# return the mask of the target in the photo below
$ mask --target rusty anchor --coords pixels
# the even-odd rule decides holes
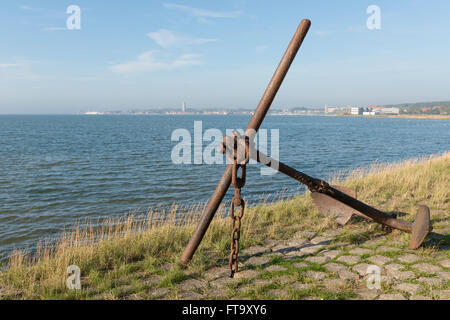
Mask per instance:
[[[427,235],[432,229],[430,222],[430,209],[420,205],[414,223],[398,219],[394,216],[387,214],[356,199],[356,191],[338,186],[331,186],[326,182],[309,176],[267,156],[254,149],[252,142],[268,111],[311,25],[310,20],[304,19],[299,25],[284,55],[262,97],[244,133],[244,137],[237,139],[237,144],[241,145],[241,150],[245,150],[244,141],[250,141],[250,158],[273,168],[306,185],[312,193],[315,204],[321,212],[334,215],[340,224],[346,224],[353,214],[379,223],[389,228],[393,228],[412,233],[410,243],[410,249],[417,249],[422,243]],[[196,229],[184,251],[180,259],[180,264],[186,266],[193,257],[230,185],[236,169],[236,165],[228,164],[212,196],[206,206]],[[242,158],[242,152],[239,154],[239,146],[236,153],[236,138],[225,136],[220,150],[229,156],[230,152],[234,152],[235,158]],[[227,146],[233,146],[232,151],[227,150]]]

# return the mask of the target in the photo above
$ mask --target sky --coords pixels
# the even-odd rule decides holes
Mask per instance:
[[[191,108],[252,108],[256,106],[300,21],[304,18],[312,20],[311,28],[273,104],[273,108],[287,108],[316,106],[373,105],[450,100],[450,42],[448,36],[450,29],[450,2],[446,0],[419,1],[415,0],[378,1],[374,0],[318,1],[284,0],[277,1],[237,0],[220,1],[202,0],[192,1],[174,0],[158,1],[50,0],[32,1],[2,0],[0,6],[0,114],[67,114],[80,112],[164,108],[180,108],[183,100]],[[370,30],[366,24],[371,15],[366,9],[371,5],[380,7],[380,28]],[[80,7],[80,29],[67,29],[67,19],[74,26],[73,11],[66,12],[71,4]]]

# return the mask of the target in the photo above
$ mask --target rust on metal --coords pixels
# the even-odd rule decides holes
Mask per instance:
[[[259,129],[294,59],[303,41],[306,36],[311,25],[311,20],[304,19],[300,23],[281,60],[254,113],[246,129],[246,133],[252,142],[254,137],[250,136],[250,132],[255,132]],[[203,212],[197,227],[180,259],[181,265],[186,265],[192,258],[207,230],[231,183],[232,171],[232,165],[228,165],[225,170],[213,194]]]
[[[232,220],[232,228],[229,263],[232,277],[238,270],[238,259],[241,222],[245,209],[245,204],[241,194],[241,189],[245,185],[246,171],[246,165],[251,158],[283,173],[307,186],[310,191],[315,204],[321,212],[334,215],[337,222],[341,224],[346,224],[353,214],[383,224],[383,230],[388,231],[393,228],[412,233],[410,244],[410,249],[417,249],[422,243],[427,235],[432,229],[430,222],[430,212],[428,207],[420,206],[414,223],[399,219],[394,215],[390,215],[359,201],[355,190],[339,186],[330,186],[326,181],[314,178],[267,156],[254,148],[253,141],[297,53],[312,23],[306,19],[301,21],[258,105],[243,135],[234,132],[231,137],[225,135],[219,150],[225,153],[232,163],[227,166],[212,196],[205,207],[198,225],[180,259],[181,265],[185,266],[192,258],[207,230],[230,185],[234,185],[235,193],[231,202],[230,213]],[[240,206],[240,213],[234,212]],[[237,174],[240,168],[241,176]]]
[[[426,236],[432,229],[430,221],[430,209],[426,206],[420,204],[412,229],[412,233],[410,242],[409,249],[414,250],[420,247],[424,240]]]
[[[326,215],[330,215],[334,217],[336,222],[341,225],[345,225],[350,220],[353,215],[355,215],[370,221],[374,220],[364,214],[341,202],[329,196],[324,193],[316,192],[312,192],[311,196],[315,205],[322,214]],[[357,191],[351,188],[346,187],[342,186],[334,185],[332,187],[346,194],[355,199],[357,199]],[[391,227],[383,225],[383,231],[388,233],[392,231]],[[391,217],[397,218],[396,214],[391,214]]]
[[[230,211],[230,216],[232,220],[232,227],[230,251],[229,261],[230,277],[233,278],[234,274],[238,272],[238,264],[239,244],[241,229],[241,225],[245,210],[245,202],[242,197],[241,190],[245,185],[246,179],[246,166],[249,161],[249,138],[245,136],[240,136],[237,132],[233,137],[233,161],[232,180],[232,184],[235,188],[235,192],[231,202]],[[238,157],[238,140],[244,140],[245,150],[245,154],[242,161],[242,163]],[[241,208],[238,214],[235,213],[236,208]],[[238,171],[240,167],[241,175],[242,176],[238,177]],[[225,145],[223,151],[225,152],[228,150]]]
[[[353,215],[359,215],[360,213],[352,208],[332,198],[325,194],[317,192],[312,192],[311,196],[316,206],[321,213],[325,215],[330,215],[334,217],[336,222],[341,225],[345,225],[349,221]],[[357,198],[357,194],[356,190],[349,188],[341,186],[334,186],[332,187],[356,199]]]
[[[421,244],[427,235],[432,229],[430,222],[429,208],[425,206],[420,206],[414,224],[408,221],[404,221],[370,206],[331,186],[326,182],[322,180],[314,178],[268,156],[256,150],[255,152],[250,152],[251,155],[255,155],[253,159],[272,168],[277,168],[276,170],[283,173],[307,186],[312,193],[320,193],[328,196],[346,205],[379,223],[385,226],[407,232],[412,233],[412,237],[410,243],[410,248],[418,248]]]

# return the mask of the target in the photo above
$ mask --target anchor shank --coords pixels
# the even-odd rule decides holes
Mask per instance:
[[[286,175],[304,184],[313,192],[319,192],[327,195],[338,201],[343,203],[371,218],[375,221],[384,225],[407,232],[412,232],[412,223],[410,222],[394,218],[387,214],[360,201],[330,186],[323,180],[316,179],[289,166],[283,163],[273,159],[262,153],[257,150],[254,152],[250,152],[253,159]]]

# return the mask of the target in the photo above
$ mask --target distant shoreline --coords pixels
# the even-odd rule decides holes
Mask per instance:
[[[244,113],[230,114],[189,113],[184,114],[180,113],[174,114],[164,114],[160,113],[150,114],[125,113],[119,114],[108,113],[90,114],[86,114],[77,113],[73,114],[0,114],[0,116],[234,116],[251,116],[251,114]],[[266,116],[300,116],[305,117],[312,116],[335,117],[363,118],[367,118],[371,119],[380,118],[403,119],[450,119],[450,115],[412,115],[407,114],[399,115],[376,115],[372,116],[356,115],[322,114],[269,114]]]
[[[336,116],[347,117],[370,118],[391,118],[416,119],[450,119],[450,115],[412,115],[404,114],[402,115],[377,115],[373,116],[353,115],[338,115]]]

